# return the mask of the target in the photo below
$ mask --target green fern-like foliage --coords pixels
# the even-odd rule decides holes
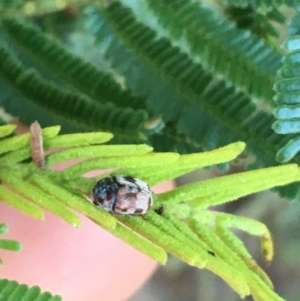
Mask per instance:
[[[220,0],[220,2],[224,2],[224,3],[232,5],[238,7],[245,8],[251,6],[257,10],[263,12],[268,12],[280,6],[281,5],[285,4],[285,1],[281,0],[275,0],[271,1],[263,0],[254,1],[248,0]]]
[[[146,87],[149,99],[146,103],[151,109],[160,111],[164,118],[176,122],[178,131],[182,133],[205,149],[222,146],[227,143],[237,140],[247,141],[248,148],[257,155],[258,159],[254,166],[273,166],[277,164],[275,156],[278,149],[282,147],[287,141],[286,137],[274,134],[271,128],[273,118],[271,114],[266,111],[258,110],[252,100],[243,93],[227,87],[225,82],[216,80],[211,73],[206,72],[200,65],[192,61],[190,57],[177,47],[172,46],[166,38],[158,38],[155,31],[138,21],[130,9],[117,2],[109,6],[105,11],[105,17],[119,39],[137,55],[142,63],[141,67],[130,53],[129,61],[134,63],[141,71],[140,76],[144,76],[145,83],[150,77],[150,82],[158,83],[156,92],[150,91],[151,87]],[[269,71],[275,72],[279,56],[273,56],[274,50],[264,44],[260,45],[253,54]],[[110,38],[111,46],[107,48],[107,57],[115,59],[122,49]],[[298,197],[297,187],[290,187],[280,190],[281,195],[293,198]],[[128,66],[116,59],[113,66],[118,68],[124,75],[129,73]],[[172,111],[169,103],[164,104],[161,100],[166,95],[172,95]],[[107,35],[106,27],[100,26],[100,38]],[[249,74],[235,76],[239,80],[249,80]],[[140,80],[130,84],[132,89],[136,88]],[[159,2],[160,12],[167,12],[161,6],[163,2]],[[173,21],[177,24],[179,17],[174,15]],[[229,60],[223,59],[224,67]],[[180,27],[174,24],[179,31],[184,25]],[[175,92],[170,91],[170,87],[175,88]],[[126,52],[121,55],[127,59]],[[256,75],[256,83],[260,84],[263,80],[257,81]],[[194,11],[192,5],[188,11]],[[160,97],[154,97],[155,93],[159,94]],[[214,61],[220,63],[219,58]],[[247,46],[241,42],[242,47]],[[263,86],[268,86],[272,81]],[[181,19],[189,19],[188,16]],[[211,54],[213,50],[206,52]],[[266,54],[268,59],[264,60]],[[193,40],[198,41],[198,37]],[[258,55],[262,51],[262,56]]]
[[[217,14],[211,9],[190,1],[176,1],[169,3],[165,1],[144,1],[146,12],[155,22],[142,23],[131,9],[117,2],[101,9],[88,5],[78,14],[78,18],[85,26],[84,36],[97,38],[98,53],[103,59],[107,68],[101,70],[85,60],[74,55],[54,39],[31,24],[15,18],[3,18],[1,25],[0,61],[3,66],[0,71],[0,86],[3,92],[0,98],[0,104],[9,114],[19,117],[23,123],[29,124],[38,118],[43,127],[60,123],[66,132],[105,130],[112,132],[115,137],[108,143],[146,143],[161,151],[176,151],[183,153],[214,149],[239,140],[246,141],[248,149],[258,158],[251,167],[259,168],[277,165],[276,154],[290,138],[274,133],[271,128],[274,118],[268,109],[273,95],[272,86],[275,81],[276,72],[280,65],[281,54],[266,42],[248,30],[242,30],[236,24]],[[279,190],[283,197],[297,198],[299,191],[296,185]]]
[[[2,65],[1,74],[8,85],[14,85],[16,89],[20,91],[22,100],[31,107],[34,103],[34,110],[43,110],[43,116],[55,115],[62,118],[69,128],[82,128],[86,130],[91,129],[109,129],[116,135],[138,141],[144,140],[142,131],[149,131],[145,124],[148,118],[148,114],[143,108],[143,100],[132,95],[130,91],[122,90],[119,84],[112,80],[111,76],[98,70],[91,65],[74,57],[51,39],[43,36],[38,30],[14,20],[9,19],[2,23],[6,29],[31,57],[47,68],[47,77],[50,71],[54,77],[52,81],[44,78],[45,74],[33,68],[28,68],[16,56],[12,55],[11,50],[5,43],[1,44],[0,54]],[[17,105],[16,100],[4,100],[3,105],[9,113],[21,116],[21,120],[26,123],[31,122],[36,114],[29,110],[26,115],[21,113],[21,107]],[[65,77],[64,82],[56,83],[54,79],[61,76]],[[155,130],[150,127],[150,131]]]
[[[58,10],[61,10],[65,8],[69,5],[80,5],[85,3],[85,1],[79,0],[69,0],[66,2],[50,2],[47,0],[42,0],[37,2],[33,1],[21,0],[10,0],[8,1],[4,0],[0,2],[0,16],[6,16],[10,15],[15,16],[32,16],[44,14],[54,12]]]
[[[25,125],[38,120],[44,128],[43,137],[46,150],[57,148],[61,150],[46,156],[46,170],[40,170],[31,162],[30,135],[13,136],[13,126],[7,125],[0,128],[0,185],[0,200],[34,218],[44,219],[44,208],[74,226],[80,227],[80,219],[72,209],[83,214],[108,231],[162,264],[167,261],[167,254],[171,254],[198,268],[206,268],[223,278],[240,296],[252,295],[255,300],[282,300],[274,291],[270,280],[253,259],[240,240],[226,228],[236,227],[260,238],[265,260],[270,261],[273,255],[272,240],[266,227],[258,222],[237,216],[206,210],[208,206],[229,202],[245,195],[277,186],[282,197],[299,198],[299,168],[293,164],[277,167],[278,161],[299,163],[297,134],[281,135],[273,131],[272,98],[292,94],[289,89],[295,89],[297,61],[287,62],[288,57],[298,58],[295,46],[299,24],[298,17],[293,18],[292,37],[287,43],[289,52],[284,58],[273,36],[283,33],[273,28],[273,20],[283,24],[282,3],[295,8],[300,6],[297,0],[217,1],[168,1],[122,1],[96,2],[94,6],[88,0],[45,1],[0,1],[0,124],[17,116]],[[245,144],[235,141],[245,141],[248,153],[256,155],[248,168],[257,170],[186,185],[166,193],[154,195],[154,207],[143,217],[122,217],[111,215],[96,207],[88,200],[91,189],[99,177],[87,179],[82,176],[85,172],[96,169],[114,168],[114,173],[131,175],[143,179],[151,185],[180,176],[197,168],[214,165],[227,166],[244,148]],[[297,126],[297,104],[281,103],[275,113],[282,112],[275,125],[285,129]],[[56,163],[78,158],[83,161],[59,172],[49,169]],[[58,13],[68,17],[68,27],[61,25]],[[56,124],[61,124],[64,135],[58,135]],[[280,67],[282,79],[277,83],[276,73]],[[78,47],[87,45],[80,53]],[[271,90],[275,83],[277,91]]]
[[[278,10],[274,9],[270,11],[265,14],[264,13],[260,13],[251,6],[242,7],[232,6],[228,6],[225,11],[229,18],[236,22],[238,28],[244,29],[248,29],[253,32],[257,36],[265,38],[267,41],[271,37],[279,37],[280,34],[278,29],[274,26],[273,22],[277,22],[282,25],[286,19],[284,15]]]
[[[40,288],[36,286],[30,288],[25,284],[20,284],[15,281],[10,281],[6,279],[0,279],[0,284],[1,300],[4,301],[21,301],[19,300],[26,301],[62,301],[61,297],[57,295],[54,296],[48,292],[44,292],[42,293]]]
[[[274,98],[274,99],[278,106],[274,111],[274,115],[278,120],[273,124],[273,128],[276,133],[288,135],[288,137],[292,137],[277,153],[277,160],[283,163],[292,160],[300,150],[300,138],[298,135],[294,137],[290,134],[300,133],[300,105],[299,107],[300,99],[300,74],[299,70],[300,62],[299,58],[300,42],[299,36],[300,30],[299,21],[300,23],[300,15],[299,13],[293,17],[289,32],[292,36],[283,44],[288,52],[283,59],[283,65],[279,71],[280,78],[275,84],[274,88],[277,93]]]
[[[230,85],[232,85],[244,91],[249,95],[270,101],[273,94],[272,89],[272,84],[276,71],[280,65],[280,55],[264,42],[258,40],[256,36],[247,31],[241,30],[235,27],[233,23],[215,14],[210,10],[193,1],[175,0],[171,4],[167,1],[147,1],[147,3],[157,16],[159,21],[163,23],[164,27],[168,30],[169,36],[176,41],[184,39],[189,47],[188,51],[194,61],[200,61],[204,68],[216,73]],[[185,31],[180,30],[185,27]],[[234,60],[235,64],[231,64]]]
[[[176,153],[155,153],[148,145],[103,145],[113,137],[110,133],[98,132],[58,135],[59,127],[49,127],[42,130],[45,151],[54,148],[59,150],[46,156],[46,169],[39,169],[31,160],[30,134],[26,133],[18,136],[11,136],[15,126],[8,125],[0,127],[1,142],[0,151],[0,177],[1,181],[0,192],[1,201],[35,218],[44,219],[43,208],[61,218],[72,226],[80,227],[80,218],[70,208],[87,216],[98,225],[160,263],[164,264],[169,253],[198,268],[206,268],[221,277],[242,297],[251,294],[258,300],[269,301],[283,300],[273,291],[271,281],[251,257],[237,236],[228,231],[226,227],[235,227],[260,237],[264,258],[268,261],[272,260],[273,252],[272,240],[265,226],[256,221],[205,210],[209,206],[216,205],[234,200],[245,195],[300,180],[300,171],[297,165],[289,165],[252,171],[189,184],[164,193],[154,195],[154,205],[142,218],[138,216],[115,216],[95,206],[88,200],[92,187],[100,177],[85,178],[81,176],[92,170],[108,169],[113,170],[100,178],[112,173],[129,175],[143,179],[152,186],[179,176],[198,168],[226,162],[233,159],[244,150],[246,144],[239,142],[208,152],[183,155]],[[79,158],[80,162],[60,171],[54,171],[51,167],[58,163]],[[163,207],[162,213],[155,210]]]

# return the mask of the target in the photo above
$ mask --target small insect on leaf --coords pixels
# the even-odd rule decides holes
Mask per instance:
[[[122,215],[142,215],[146,213],[151,207],[153,202],[152,193],[147,183],[137,178],[134,178],[130,176],[119,175],[104,178],[98,181],[93,188],[91,196],[94,204],[102,208],[107,211],[116,213]]]

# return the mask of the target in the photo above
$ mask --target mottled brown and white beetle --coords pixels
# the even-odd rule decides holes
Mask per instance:
[[[146,213],[152,205],[153,202],[152,193],[147,183],[137,178],[134,178],[130,176],[119,175],[117,176],[112,176],[104,178],[98,181],[93,188],[91,197],[95,205],[100,207],[107,211],[116,213],[122,215],[142,215]]]

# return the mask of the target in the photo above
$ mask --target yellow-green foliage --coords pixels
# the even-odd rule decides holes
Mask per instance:
[[[221,277],[242,297],[251,294],[258,300],[267,301],[282,300],[273,290],[270,279],[254,261],[240,240],[226,229],[234,227],[260,237],[264,258],[269,262],[273,255],[273,245],[269,230],[262,224],[253,220],[206,210],[209,206],[232,201],[242,196],[279,185],[283,185],[300,180],[300,172],[298,166],[294,164],[245,172],[189,184],[176,188],[171,191],[154,195],[154,206],[143,216],[115,216],[93,205],[89,199],[90,191],[98,179],[109,174],[126,174],[140,178],[152,185],[166,181],[198,168],[226,162],[234,159],[244,150],[245,144],[240,141],[209,152],[187,155],[180,155],[176,153],[155,153],[148,145],[101,145],[112,138],[111,133],[93,133],[58,135],[59,127],[51,127],[41,130],[46,153],[46,169],[40,169],[31,162],[30,133],[12,136],[13,126],[1,126],[0,131],[1,140],[0,177],[0,197],[3,202],[35,218],[44,219],[43,208],[51,212],[73,226],[80,227],[80,218],[72,209],[88,217],[100,226],[145,254],[163,264],[167,261],[167,253],[174,255],[191,265],[201,268],[206,268]],[[90,178],[82,177],[87,171],[109,169],[104,175]],[[75,159],[74,164],[60,171],[56,171],[52,168],[55,164]],[[162,206],[163,212],[155,212]],[[46,152],[55,148],[55,152]]]

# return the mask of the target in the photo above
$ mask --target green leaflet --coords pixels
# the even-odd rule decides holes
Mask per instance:
[[[300,50],[299,44],[300,40],[298,35],[300,30],[299,27],[300,14],[298,13],[293,17],[289,32],[291,35],[284,44],[284,45],[288,52],[283,58],[283,65],[279,71],[279,75],[280,77],[274,85],[274,89],[276,92],[274,99],[278,106],[274,111],[274,116],[278,119],[273,123],[272,127],[276,133],[285,135],[290,140],[277,151],[276,158],[280,163],[284,163],[296,158],[297,162],[299,160],[296,156],[300,149],[299,136],[291,135],[292,134],[296,134],[300,132],[300,75],[299,68],[300,62],[299,58]]]
[[[274,23],[276,22],[282,25],[286,23],[286,17],[278,8],[272,7],[266,11],[259,10],[250,5],[245,7],[241,6],[237,3],[236,5],[231,2],[226,8],[225,11],[228,18],[235,22],[237,27],[241,29],[249,30],[254,34],[259,37],[264,39],[271,45],[276,49],[277,47],[275,38],[280,36],[280,32],[278,29],[278,24]]]
[[[129,156],[140,155],[148,153],[152,151],[151,147],[147,145],[104,145],[100,147],[96,146],[76,147],[56,153],[52,154],[48,157],[47,162],[50,166],[56,163],[65,161],[66,160],[76,159],[80,157],[85,158],[90,158],[99,156],[102,157],[111,157],[111,156],[115,157],[121,156],[119,157]]]
[[[0,238],[0,249],[2,249],[12,251],[20,251],[22,247],[20,243],[17,241],[8,239],[4,239]],[[6,224],[0,223],[0,235],[5,234],[8,230],[8,228]],[[1,270],[2,261],[0,257],[0,268]]]
[[[4,137],[9,135],[14,131],[15,127],[14,125],[4,125],[6,126],[1,126],[0,138]]]
[[[21,246],[19,242],[12,240],[4,239],[6,240],[2,239],[0,241],[0,249],[3,249],[13,251],[19,251],[21,248]]]
[[[6,233],[8,231],[8,227],[4,224],[0,224],[0,235]]]
[[[150,185],[155,185],[162,182],[175,178],[194,170],[196,165],[198,169],[199,168],[206,167],[214,164],[218,164],[222,163],[227,162],[237,157],[245,148],[245,144],[241,142],[236,142],[238,143],[233,143],[221,148],[212,151],[201,153],[185,155],[181,155],[176,162],[176,164],[171,163],[167,169],[163,169],[159,170],[155,167],[150,166],[145,170],[138,167],[122,168],[119,172],[124,173],[134,174],[138,177],[145,179]],[[164,162],[165,165],[168,162]]]
[[[238,7],[246,8],[248,6],[252,6],[256,9],[261,12],[267,12],[273,10],[273,8],[279,8],[282,4],[286,3],[285,1],[281,0],[272,1],[262,0],[255,1],[247,0],[221,0],[221,2]]]
[[[30,203],[24,198],[17,195],[12,194],[11,192],[1,186],[0,187],[0,197],[2,202],[26,214],[38,219],[44,219],[44,214],[42,210],[36,205],[32,203]]]
[[[11,189],[15,190],[19,190],[22,197],[26,198],[32,202],[36,203],[38,205],[43,207],[50,212],[60,217],[75,227],[79,227],[81,222],[78,216],[71,211],[59,201],[51,195],[47,195],[29,183],[24,181],[23,179],[19,178],[14,174],[6,174],[5,176],[3,172],[0,175],[1,181],[5,184]]]
[[[28,145],[30,140],[30,134],[26,134],[22,135],[16,136],[9,138],[8,137],[5,141],[1,141],[0,150],[0,154],[2,154],[7,152],[16,150]],[[55,137],[58,133],[60,129],[61,128],[57,126],[55,127],[50,127],[43,130],[43,136],[44,138],[48,138]]]
[[[145,169],[150,167],[154,167],[159,168],[164,163],[166,167],[169,165],[174,164],[177,160],[179,156],[175,153],[157,153],[155,154],[151,153],[138,156],[128,156],[124,158],[115,157],[97,158],[97,157],[75,165],[69,167],[62,172],[63,176],[67,178],[77,177],[91,170],[114,168],[129,168],[140,167]]]
[[[18,300],[27,301],[62,301],[61,297],[57,295],[54,296],[48,292],[45,292],[41,293],[41,289],[39,287],[35,286],[34,286],[30,288],[26,285],[24,284],[20,284],[15,281],[11,281],[7,279],[0,279],[0,285],[1,297],[3,301],[20,301]]]
[[[281,166],[245,172],[237,174],[206,180],[199,183],[192,183],[177,188],[169,192],[162,193],[160,196],[161,200],[171,204],[181,202],[184,197],[185,202],[190,202],[192,206],[203,208],[210,206],[216,205],[236,199],[251,192],[252,193],[271,188],[275,180],[277,185],[285,185],[291,182],[291,176],[295,181],[299,181],[300,172],[299,167],[295,164],[291,164],[289,165]]]

